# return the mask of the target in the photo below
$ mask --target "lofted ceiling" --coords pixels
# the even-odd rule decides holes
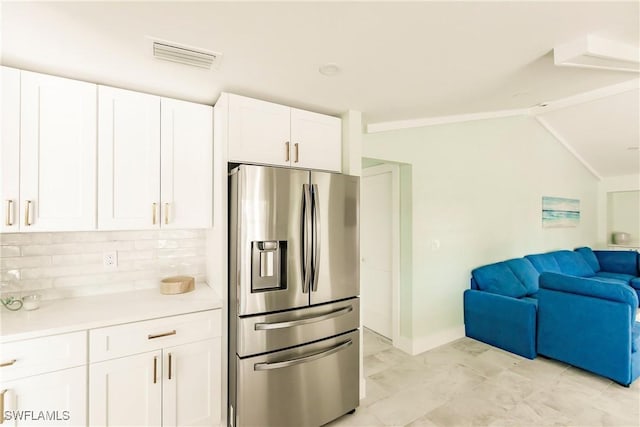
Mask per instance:
[[[210,104],[214,103],[221,91],[229,91],[335,115],[350,109],[361,111],[365,122],[370,123],[524,108],[637,78],[637,73],[553,66],[552,47],[591,34],[638,46],[640,38],[640,2],[288,2],[1,2],[0,7],[1,62],[5,65]],[[217,70],[203,70],[152,58],[149,36],[224,54]],[[595,145],[594,132],[562,130],[568,141],[592,137],[585,146]],[[324,63],[337,63],[342,71],[331,78],[320,74],[317,69]],[[601,124],[626,126],[618,121]],[[610,173],[605,166],[601,175]],[[585,158],[599,155],[586,153]]]

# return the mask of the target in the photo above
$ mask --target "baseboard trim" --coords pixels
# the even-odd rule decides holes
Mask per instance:
[[[429,335],[411,339],[406,337],[400,337],[394,344],[394,346],[407,353],[412,355],[416,355],[456,340],[465,336],[465,330],[463,325],[458,327],[452,328]]]

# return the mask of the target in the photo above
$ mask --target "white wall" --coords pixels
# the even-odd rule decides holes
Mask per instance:
[[[624,175],[605,178],[599,183],[598,190],[598,247],[605,248],[610,241],[609,216],[609,210],[608,205],[609,193],[625,191],[640,191],[640,174],[632,174],[630,175]],[[630,222],[634,218],[629,218]],[[638,239],[637,235],[634,239]],[[640,220],[636,218],[637,222]]]
[[[0,234],[0,280],[2,293],[15,294],[39,293],[46,299],[62,298],[129,291],[139,289],[158,287],[162,278],[175,275],[193,275],[197,281],[205,281],[205,230],[167,230],[163,231],[116,231]],[[117,251],[118,265],[114,270],[107,270],[103,265],[103,252]]]
[[[469,287],[470,269],[481,265],[531,253],[578,246],[595,244],[597,232],[597,210],[598,190],[597,179],[531,117],[514,117],[417,128],[363,135],[363,156],[412,164],[412,301],[402,301],[404,310],[409,303],[412,314],[412,352],[423,351],[463,335],[462,293]],[[541,225],[541,196],[557,196],[581,199],[581,221],[577,228],[543,229]]]

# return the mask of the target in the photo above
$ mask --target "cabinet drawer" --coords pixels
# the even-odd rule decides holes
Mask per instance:
[[[221,318],[220,309],[163,318],[91,330],[89,334],[89,358],[91,363],[130,355],[215,337],[221,336]]]
[[[6,381],[82,365],[87,362],[87,339],[85,331],[56,335],[41,338],[5,343],[0,346],[0,369],[0,381]]]

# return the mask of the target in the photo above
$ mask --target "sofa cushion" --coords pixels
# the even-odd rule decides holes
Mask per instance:
[[[596,280],[602,283],[618,284],[625,285],[629,285],[629,281],[621,279],[609,277],[599,276],[598,275],[590,278],[591,279]]]
[[[596,274],[594,278],[605,278],[616,279],[622,281],[626,284],[629,284],[635,277],[631,275],[619,273],[614,273],[602,271],[601,271],[597,273]]]
[[[640,348],[640,322],[635,322],[632,329],[632,352],[637,352]]]
[[[613,273],[619,273],[637,276],[639,275],[638,266],[638,253],[634,251],[610,251],[606,250],[602,251],[599,250],[594,252],[597,258],[601,267],[601,270]]]
[[[514,273],[506,262],[501,262],[477,268],[472,271],[472,276],[480,290],[501,295],[519,298],[527,295],[527,288]]]
[[[588,247],[581,247],[574,250],[579,253],[589,265],[595,273],[599,272],[601,269],[600,265],[596,256],[592,249]]]
[[[535,305],[536,311],[538,307],[538,300],[536,295],[530,295],[528,296],[522,297],[521,300],[530,302],[531,303]]]
[[[629,284],[634,288],[640,290],[640,277],[639,277],[632,279]]]
[[[555,258],[550,252],[545,254],[537,254],[529,255],[525,256],[539,273],[548,272],[561,273],[562,271]]]
[[[530,261],[524,258],[517,258],[505,261],[505,262],[515,275],[526,288],[526,295],[529,295],[537,293],[539,288],[538,282],[540,273],[534,268]]]
[[[591,277],[596,273],[587,262],[582,255],[576,252],[567,250],[566,250],[552,252],[552,253],[558,264],[562,272],[562,273],[574,276],[583,277]]]

